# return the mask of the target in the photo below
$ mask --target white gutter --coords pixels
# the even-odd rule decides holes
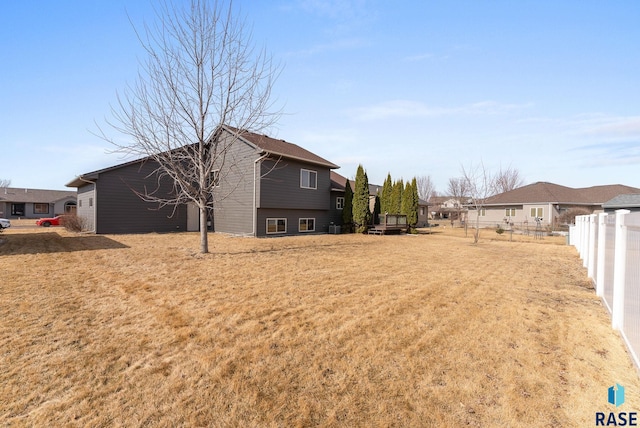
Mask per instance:
[[[253,171],[254,175],[253,196],[253,236],[256,237],[257,235],[257,187],[256,168],[257,164],[270,155],[266,153],[261,156],[254,161]]]

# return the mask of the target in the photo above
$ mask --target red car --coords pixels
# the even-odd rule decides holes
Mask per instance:
[[[43,218],[39,219],[36,221],[36,225],[45,227],[54,226],[59,226],[63,224],[64,219],[65,215],[61,215],[51,218]]]

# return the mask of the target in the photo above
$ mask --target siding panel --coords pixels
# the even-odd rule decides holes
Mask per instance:
[[[166,176],[158,184],[157,176],[153,172],[157,166],[152,160],[128,165],[102,173],[97,180],[97,228],[96,233],[139,233],[181,231],[186,231],[186,205],[174,207],[168,206],[161,208],[156,204],[143,201],[135,192],[155,192],[159,196],[164,196],[172,194],[173,184]]]

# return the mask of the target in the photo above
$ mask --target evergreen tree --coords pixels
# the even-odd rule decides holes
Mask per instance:
[[[409,201],[407,204],[407,222],[413,229],[417,224],[418,220],[419,200],[417,184],[416,178],[414,177],[411,182],[409,186],[410,190],[408,197]],[[405,189],[405,195],[407,192]]]
[[[391,196],[393,188],[393,183],[391,177],[389,172],[383,184],[383,185],[380,197],[380,207],[381,213],[386,213],[390,212],[391,206]]]
[[[389,207],[388,214],[400,214],[402,209],[401,205],[402,203],[402,197],[404,190],[404,184],[402,178],[394,183],[391,194]]]
[[[370,219],[368,181],[367,176],[361,164],[360,166],[359,164],[356,175],[352,209],[353,217],[353,223],[356,229],[356,232],[361,233],[365,232]]]
[[[347,178],[345,188],[345,192],[343,208],[342,216],[343,224],[343,231],[349,233],[352,231],[353,217],[352,207],[353,205],[353,192],[351,188],[350,182]]]

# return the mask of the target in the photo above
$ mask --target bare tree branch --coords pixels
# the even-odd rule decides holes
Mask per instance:
[[[416,177],[417,182],[418,192],[419,198],[425,201],[429,201],[430,197],[435,195],[436,191],[435,190],[435,186],[430,175]]]
[[[513,190],[524,185],[525,183],[518,170],[510,166],[508,168],[504,169],[501,168],[495,177],[495,194],[502,193]]]
[[[479,239],[480,219],[485,202],[488,197],[495,194],[496,184],[496,180],[485,167],[482,160],[479,165],[475,165],[471,164],[468,168],[462,167],[462,175],[468,195],[469,206],[475,210],[476,214],[476,226],[474,232],[474,243],[477,243]]]
[[[114,151],[135,157],[148,157],[159,165],[153,173],[160,180],[167,177],[175,184],[175,192],[170,196],[151,191],[142,192],[138,195],[146,201],[157,203],[161,206],[193,203],[200,209],[201,252],[208,252],[207,229],[207,213],[216,207],[216,203],[233,192],[233,186],[224,194],[215,191],[218,183],[232,176],[240,160],[236,151],[230,150],[245,130],[259,133],[276,122],[282,112],[275,110],[271,97],[273,85],[281,70],[264,49],[256,50],[244,21],[233,16],[231,3],[191,0],[184,9],[163,1],[157,10],[155,23],[136,30],[136,34],[147,55],[140,67],[137,81],[117,96],[117,104],[112,107],[113,120],[107,123],[113,128],[131,139],[124,142],[109,137],[100,129],[101,136],[115,147]],[[223,126],[232,132],[222,133]]]

